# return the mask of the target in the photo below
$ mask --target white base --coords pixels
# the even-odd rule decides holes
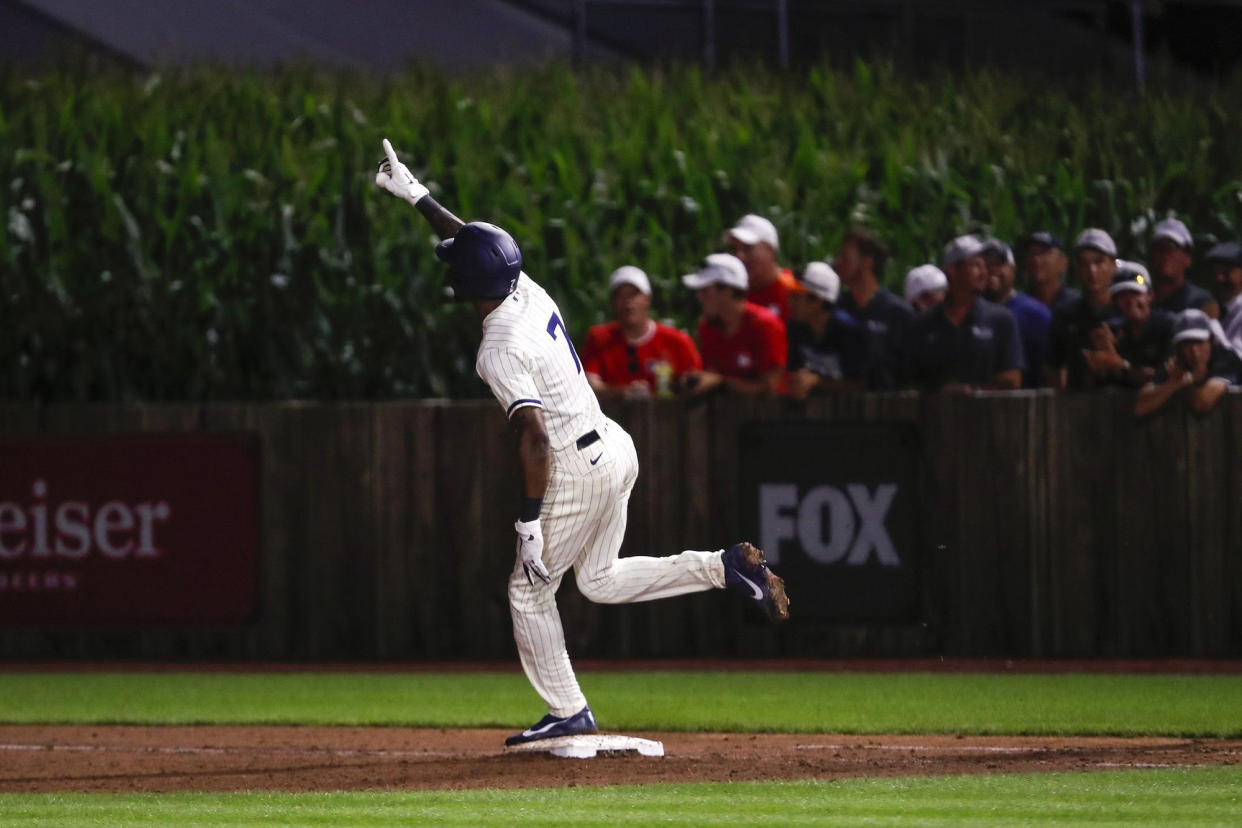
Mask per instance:
[[[568,736],[539,740],[506,747],[505,753],[550,753],[558,757],[586,759],[594,758],[598,755],[622,755],[635,752],[642,756],[659,757],[665,756],[662,742],[617,735],[597,735]]]

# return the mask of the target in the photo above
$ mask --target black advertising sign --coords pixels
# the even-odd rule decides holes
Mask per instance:
[[[869,423],[847,424],[818,421],[749,423],[742,429],[741,446],[743,481],[744,530],[763,547],[774,568],[788,582],[798,618],[845,623],[909,623],[919,620],[918,433],[909,423]]]
[[[154,624],[233,624],[249,620],[258,609],[259,562],[258,445],[253,435],[199,434],[0,439],[0,624],[38,626],[113,624],[140,626]]]

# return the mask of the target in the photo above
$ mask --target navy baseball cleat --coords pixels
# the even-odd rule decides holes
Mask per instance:
[[[506,747],[538,740],[575,735],[594,734],[599,730],[591,709],[587,706],[577,713],[565,718],[558,718],[548,714],[531,727],[506,739]]]
[[[789,600],[786,594],[783,580],[768,568],[762,551],[748,542],[742,542],[724,550],[721,561],[724,565],[726,586],[743,594],[755,601],[772,621],[783,621],[789,618]]]

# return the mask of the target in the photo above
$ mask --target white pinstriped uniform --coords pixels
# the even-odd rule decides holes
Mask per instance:
[[[509,416],[522,407],[541,407],[552,450],[551,474],[540,517],[545,543],[542,558],[552,580],[547,586],[537,578],[532,585],[517,561],[508,588],[515,639],[526,676],[557,718],[575,714],[587,705],[570,663],[554,595],[565,573],[574,566],[578,588],[585,598],[598,603],[630,603],[725,587],[721,552],[688,551],[668,557],[617,557],[625,532],[629,497],[638,473],[637,457],[631,437],[601,410],[567,334],[559,309],[546,291],[522,273],[516,291],[486,317],[475,368]],[[595,430],[601,438],[579,450],[578,439]]]

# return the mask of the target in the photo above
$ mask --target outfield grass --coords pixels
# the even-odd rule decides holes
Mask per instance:
[[[379,793],[277,794],[273,793],[124,795],[76,794],[0,795],[0,819],[7,824],[316,824],[331,825],[432,824],[500,825],[519,824],[857,824],[958,825],[971,821],[993,825],[1065,822],[1103,824],[1237,824],[1242,821],[1242,767],[1060,774],[884,778],[829,781],[628,786],[588,788]]]
[[[1242,737],[1242,676],[1071,674],[1050,675],[664,672],[620,673],[585,673],[579,677],[602,727],[611,730],[1130,735]],[[0,723],[380,725],[442,727],[524,727],[543,713],[543,706],[519,672],[510,673],[254,674],[226,673],[63,673],[0,675]]]

